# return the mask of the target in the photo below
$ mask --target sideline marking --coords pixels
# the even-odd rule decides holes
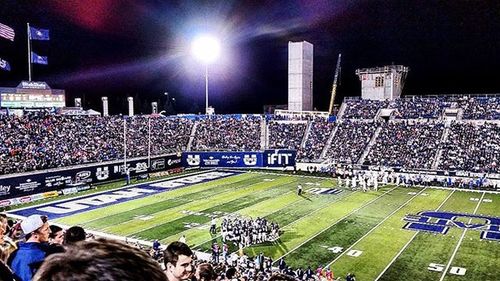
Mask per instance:
[[[411,238],[396,255],[391,261],[377,277],[375,280],[375,281],[379,280],[382,276],[389,268],[402,253],[409,245],[417,235],[419,233],[417,230]],[[452,190],[452,191],[445,199],[436,209],[437,212],[445,203],[451,196],[455,191],[456,190]]]
[[[237,175],[237,172],[227,172],[212,171],[194,175],[189,175],[173,179],[167,179],[154,183],[141,184],[137,186],[126,186],[116,190],[105,191],[98,194],[89,194],[75,198],[69,198],[63,201],[33,206],[22,209],[9,212],[9,215],[15,215],[25,217],[34,214],[46,215],[52,220],[82,212],[92,210],[142,198],[155,194],[158,194],[176,189],[190,186],[194,184],[202,183]]]
[[[455,248],[453,253],[440,279],[440,281],[442,281],[445,277],[448,270],[452,263],[455,256],[458,251],[459,248],[468,229],[466,228],[465,227],[462,234],[456,247]],[[482,200],[484,197],[485,193],[483,193],[474,210],[473,214],[477,214],[476,213],[480,205]],[[472,221],[472,218],[470,218],[468,223],[469,225]]]

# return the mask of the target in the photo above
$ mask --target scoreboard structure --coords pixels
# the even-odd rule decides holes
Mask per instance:
[[[22,109],[27,108],[31,109],[42,108],[61,108],[66,106],[65,101],[65,91],[60,89],[51,89],[46,82],[23,81],[15,88],[0,87],[0,107],[3,108]]]

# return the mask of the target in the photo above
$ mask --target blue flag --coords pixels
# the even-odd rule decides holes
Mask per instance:
[[[31,62],[35,64],[42,64],[46,65],[48,64],[48,60],[47,56],[40,56],[33,52],[31,52]]]
[[[11,70],[10,66],[8,62],[0,58],[0,69],[7,71],[10,71]]]
[[[49,40],[49,30],[47,29],[42,29],[31,27],[30,28],[29,36],[31,40]]]

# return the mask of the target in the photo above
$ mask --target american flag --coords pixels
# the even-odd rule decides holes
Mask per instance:
[[[10,27],[6,25],[0,23],[0,37],[2,37],[12,41],[14,41],[15,34],[14,30]]]

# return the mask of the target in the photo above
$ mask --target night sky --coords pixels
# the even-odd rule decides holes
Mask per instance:
[[[101,111],[100,96],[109,96],[111,114],[126,113],[126,96],[135,97],[137,113],[149,113],[151,101],[159,101],[161,110],[165,107],[166,99],[175,98],[167,107],[169,113],[196,113],[204,111],[204,67],[193,59],[190,53],[190,40],[198,33],[209,32],[220,37],[224,47],[221,59],[209,68],[209,81],[210,104],[214,106],[217,113],[262,113],[264,104],[287,104],[287,41],[308,41],[314,44],[314,106],[319,110],[327,111],[338,52],[342,53],[342,73],[337,103],[343,96],[360,96],[360,82],[354,73],[357,68],[402,64],[411,67],[402,95],[488,93],[500,92],[500,81],[497,77],[500,69],[500,1],[418,0],[396,1],[343,1],[325,0],[313,1],[299,0],[277,1],[206,1],[84,0],[38,1],[0,0],[0,23],[13,27],[17,35],[14,42],[0,38],[0,57],[10,63],[12,72],[0,71],[0,87],[14,87],[28,77],[27,62],[26,23],[50,30],[51,41],[33,41],[33,51],[40,55],[48,55],[49,66],[33,65],[34,81],[46,81],[51,87],[66,90],[67,104],[72,106],[74,97],[82,97],[85,110],[91,108]]]

